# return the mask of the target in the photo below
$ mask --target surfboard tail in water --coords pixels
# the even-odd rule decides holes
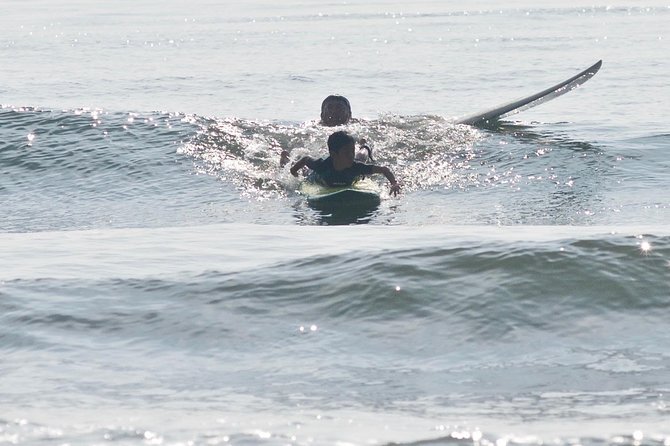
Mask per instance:
[[[602,65],[602,60],[600,60],[593,65],[572,77],[538,93],[502,104],[490,109],[483,111],[458,119],[455,123],[479,126],[486,125],[507,116],[512,115],[536,106],[563,95],[583,84],[594,76],[598,72]]]

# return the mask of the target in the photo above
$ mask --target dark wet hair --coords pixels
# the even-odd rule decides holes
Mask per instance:
[[[336,153],[340,151],[343,147],[351,145],[351,146],[355,146],[355,139],[349,134],[345,131],[338,131],[331,134],[328,139],[328,147],[330,153]]]
[[[330,95],[324,99],[321,106],[321,113],[323,114],[325,107],[326,104],[331,101],[337,101],[341,102],[345,104],[348,110],[350,115],[351,115],[351,107],[349,102],[347,98],[341,95]]]

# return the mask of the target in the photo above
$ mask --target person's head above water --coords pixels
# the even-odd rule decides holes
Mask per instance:
[[[350,103],[346,97],[339,95],[330,95],[322,101],[321,110],[321,124],[330,127],[345,124],[351,119],[352,115]]]
[[[328,144],[329,154],[336,170],[350,167],[353,165],[355,158],[355,139],[345,131],[337,131],[330,135],[328,139]]]
[[[355,148],[355,140],[350,134],[345,131],[336,131],[329,136],[327,143],[330,155],[338,153],[344,149],[353,151]]]

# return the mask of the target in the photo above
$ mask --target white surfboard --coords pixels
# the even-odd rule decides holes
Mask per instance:
[[[507,116],[518,113],[541,104],[571,91],[586,82],[596,74],[603,64],[601,59],[597,63],[568,79],[538,93],[502,104],[490,109],[460,118],[455,122],[458,124],[465,124],[477,126],[484,126]]]

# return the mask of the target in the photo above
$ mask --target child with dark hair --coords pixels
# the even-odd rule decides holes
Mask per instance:
[[[339,95],[330,95],[322,101],[320,118],[322,125],[330,127],[346,124],[351,120],[352,114],[350,103],[346,97]]]
[[[345,131],[337,131],[330,135],[328,142],[329,156],[326,158],[316,159],[306,156],[295,163],[290,170],[291,174],[297,177],[300,170],[304,167],[311,169],[314,180],[324,185],[334,187],[349,186],[358,179],[363,176],[374,174],[383,174],[391,184],[390,192],[395,196],[400,190],[400,186],[389,168],[373,164],[365,164],[355,160],[355,139]]]
[[[336,94],[331,94],[323,100],[321,106],[320,119],[319,123],[326,127],[333,127],[350,123],[352,120],[352,110],[349,100],[344,96]],[[280,152],[280,167],[285,166],[289,161],[289,152],[285,149]],[[366,149],[371,162],[371,149],[362,141],[362,148]],[[356,158],[363,161],[366,157],[365,152],[358,153]]]

